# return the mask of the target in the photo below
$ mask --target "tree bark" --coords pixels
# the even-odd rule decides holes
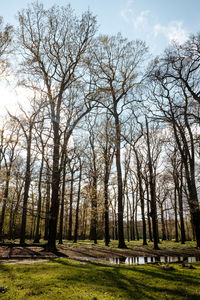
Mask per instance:
[[[34,243],[39,243],[41,236],[39,231],[40,229],[40,222],[41,214],[42,198],[42,193],[41,188],[42,180],[42,176],[44,161],[43,155],[42,154],[42,159],[41,163],[39,176],[38,189],[38,198],[37,213],[36,230],[35,236]]]
[[[138,182],[139,192],[140,199],[141,211],[142,218],[143,238],[143,245],[147,245],[146,232],[146,224],[144,208],[144,193],[142,183],[141,168],[141,164],[139,160],[138,154],[136,149],[134,147],[135,156],[136,154],[137,171]]]
[[[3,197],[3,203],[0,219],[0,241],[1,241],[3,237],[2,232],[3,234],[3,228],[5,216],[6,206],[8,198],[9,187],[10,177],[10,171],[9,169],[6,173],[6,184]]]
[[[158,250],[159,249],[158,244],[159,237],[158,236],[158,223],[157,214],[156,197],[155,180],[153,172],[153,168],[151,154],[150,145],[149,130],[147,118],[146,117],[146,121],[147,139],[148,157],[149,175],[149,181],[151,200],[151,213],[153,229],[154,248],[156,250]]]
[[[74,234],[74,243],[76,243],[78,238],[79,222],[79,207],[80,201],[81,189],[82,173],[82,164],[81,159],[79,159],[80,163],[79,179],[78,188],[77,202],[76,211],[75,225]]]
[[[30,128],[29,133],[29,135],[27,139],[27,149],[26,164],[25,181],[24,190],[23,205],[22,220],[21,225],[20,244],[24,244],[25,242],[26,227],[27,215],[27,208],[29,193],[30,184],[31,180],[30,176],[31,176],[30,172],[31,172],[30,168],[31,160],[31,148],[32,132],[32,128]]]
[[[152,237],[152,233],[151,226],[152,228],[151,224],[150,211],[149,203],[150,204],[149,194],[149,190],[148,179],[147,178],[145,182],[146,184],[147,203],[147,209],[148,225],[149,237],[149,241],[153,242],[151,241],[153,241]]]
[[[60,216],[59,233],[59,244],[63,244],[63,224],[64,212],[64,208],[65,192],[65,187],[66,171],[66,155],[65,153],[65,158],[63,164],[63,169],[62,184],[62,188],[61,203]]]
[[[118,238],[119,242],[118,244],[118,248],[127,248],[127,247],[124,240],[124,235],[123,216],[123,184],[122,180],[121,161],[121,151],[120,146],[121,148],[121,141],[120,143],[121,138],[120,127],[119,118],[117,112],[117,108],[115,108],[115,112],[114,116],[115,120],[116,140],[115,139],[116,147],[116,154],[115,152],[116,160],[117,177],[118,191]]]
[[[178,224],[177,209],[177,199],[176,186],[174,189],[174,206],[175,220],[174,219],[175,223],[175,242],[176,242],[180,241],[178,239]]]
[[[46,183],[46,197],[45,214],[45,227],[44,240],[48,240],[49,230],[49,217],[50,201],[50,191],[51,187],[50,184],[50,178],[49,171],[50,171],[47,165]]]
[[[49,219],[49,227],[48,244],[47,246],[49,251],[55,252],[57,250],[56,247],[57,224],[58,223],[59,203],[59,189],[60,179],[59,158],[60,139],[59,134],[59,124],[58,120],[55,120],[55,116],[53,116],[53,130],[54,134],[53,143],[53,161],[52,182],[52,188],[51,205]]]
[[[70,194],[69,209],[69,216],[68,231],[68,240],[72,240],[72,208],[73,200],[74,184],[74,168],[72,168],[71,171],[71,177],[70,190]]]

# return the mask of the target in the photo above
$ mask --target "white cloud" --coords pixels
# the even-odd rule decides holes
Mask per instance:
[[[183,27],[183,23],[180,21],[172,21],[166,26],[162,26],[164,25],[158,24],[154,25],[154,34],[156,38],[159,34],[162,34],[168,38],[169,42],[173,42],[174,41],[180,44],[184,43],[188,38],[188,34],[186,30]]]
[[[127,1],[121,11],[121,17],[124,21],[129,27],[132,31],[135,37],[145,40],[148,46],[150,46],[150,50],[154,52],[161,53],[168,45],[174,41],[180,44],[184,43],[188,38],[188,32],[184,27],[184,23],[180,20],[173,20],[175,21],[170,20],[166,23],[160,22],[159,20],[162,16],[157,15],[152,11],[147,9],[145,10],[138,10],[137,1],[131,0],[127,0]]]
[[[136,28],[140,27],[144,27],[148,26],[149,21],[148,16],[149,18],[150,11],[148,10],[144,10],[146,11],[142,11],[138,14],[140,15],[137,15],[135,21],[134,20],[134,25]]]
[[[29,106],[29,102],[28,100],[31,96],[32,95],[30,92],[26,91],[22,88],[14,86],[10,86],[4,82],[2,83],[1,81],[0,88],[0,93],[1,97],[0,106],[0,116],[3,116],[7,114],[7,110],[13,114],[16,114],[19,108],[19,104],[26,108]]]
[[[149,21],[148,19],[150,12],[149,10],[144,10],[137,13],[136,12],[134,8],[134,1],[130,0],[128,0],[125,6],[121,11],[121,16],[124,20],[127,23],[132,24],[135,29],[148,26]]]
[[[141,34],[145,34],[147,37],[147,41],[149,37],[154,38],[158,38],[159,35],[163,35],[170,42],[176,41],[178,43],[183,43],[187,40],[188,36],[187,32],[184,28],[182,21],[174,20],[176,21],[170,21],[167,25],[159,23],[157,23],[158,16],[156,16],[149,10],[144,10],[138,11],[134,1],[132,0],[128,0],[125,5],[121,12],[121,16],[125,22],[132,26],[132,28]]]
[[[133,16],[134,16],[134,12],[132,8],[132,7],[134,3],[132,0],[128,0],[125,6],[121,11],[120,13],[122,18],[123,18],[125,22],[129,23]]]

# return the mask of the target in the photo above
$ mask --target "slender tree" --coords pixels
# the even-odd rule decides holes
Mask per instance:
[[[53,160],[51,190],[51,202],[49,224],[48,249],[52,251],[56,251],[56,240],[57,226],[59,207],[59,191],[61,167],[60,155],[61,137],[60,133],[61,127],[61,117],[63,117],[68,128],[65,137],[66,144],[79,120],[92,108],[85,103],[91,93],[84,94],[82,90],[86,90],[85,83],[81,85],[81,80],[85,73],[84,62],[87,50],[96,31],[96,23],[95,19],[90,12],[86,12],[79,19],[75,16],[73,11],[70,6],[59,8],[58,6],[54,6],[47,10],[44,9],[43,5],[36,2],[28,9],[22,11],[18,13],[19,25],[18,38],[19,46],[19,50],[22,56],[22,62],[20,71],[23,76],[23,84],[36,90],[40,89],[43,93],[45,97],[53,130]],[[79,92],[79,97],[77,98]]]
[[[126,248],[124,238],[123,215],[123,183],[121,161],[121,145],[122,115],[128,106],[133,100],[132,94],[140,81],[138,74],[143,59],[147,49],[144,43],[140,41],[129,42],[120,35],[111,37],[105,36],[101,36],[97,39],[96,44],[93,48],[92,57],[90,67],[91,74],[100,94],[100,98],[98,101],[102,106],[106,108],[113,117],[114,121],[115,135],[115,156],[117,175],[118,197],[118,228],[119,248]]]
[[[0,218],[0,239],[1,241],[3,236],[2,236],[5,217],[6,208],[8,200],[9,192],[9,188],[13,164],[16,158],[16,148],[18,144],[19,140],[19,130],[20,129],[16,128],[9,133],[7,130],[6,134],[6,138],[5,139],[4,132],[5,128],[1,130],[1,146],[0,150],[2,159],[4,161],[5,171],[5,185],[3,193],[3,203]],[[12,122],[11,125],[12,127]]]
[[[26,231],[27,213],[28,200],[29,196],[29,191],[31,180],[31,148],[33,131],[35,119],[36,119],[39,109],[28,114],[21,106],[20,108],[21,112],[23,113],[22,118],[9,114],[12,119],[16,121],[16,122],[20,127],[23,133],[25,139],[26,145],[26,166],[24,184],[23,206],[23,210],[22,214],[21,225],[20,244],[24,244],[25,242]]]

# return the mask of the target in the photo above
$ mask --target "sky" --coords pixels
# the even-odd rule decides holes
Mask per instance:
[[[53,0],[42,0],[38,2],[44,3],[45,9],[55,4],[64,6],[70,3],[72,7],[78,15],[89,9],[93,14],[97,16],[97,20],[99,27],[99,34],[105,34],[114,35],[121,31],[123,36],[131,40],[139,39],[144,40],[149,48],[150,53],[154,56],[161,54],[168,45],[174,40],[179,43],[185,42],[190,34],[194,34],[200,31],[200,20],[199,16],[200,8],[200,0],[125,0]],[[0,14],[3,18],[5,23],[16,25],[17,23],[16,19],[17,11],[27,7],[32,1],[26,0],[0,0]],[[11,103],[19,96],[13,94],[7,85],[0,83],[0,107],[6,103]]]

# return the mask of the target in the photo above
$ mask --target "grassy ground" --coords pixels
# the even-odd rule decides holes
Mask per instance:
[[[34,264],[5,264],[0,262],[0,299],[4,300],[15,300],[38,299],[42,300],[73,299],[107,300],[122,299],[160,299],[200,299],[200,263],[193,264],[194,269],[185,268],[180,264],[173,264],[174,270],[165,270],[162,265],[141,265],[135,266],[103,264],[89,263],[85,263],[67,259],[55,259],[55,260]],[[112,241],[109,248],[104,246],[104,242],[99,240],[96,246],[91,241],[80,241],[76,244],[65,240],[62,247],[78,247],[88,249],[93,249],[98,253],[98,249],[117,250],[118,245],[116,241]],[[184,245],[177,243],[167,241],[159,244],[161,251],[169,251],[178,250],[187,252],[195,250],[195,242],[188,242]],[[141,241],[134,241],[127,244],[128,249],[119,250],[125,255],[127,251],[133,250],[140,251],[153,252],[153,244],[149,243],[147,246],[143,246]]]
[[[116,299],[189,299],[200,299],[200,263],[194,264],[195,269],[184,268],[178,264],[173,264],[174,270],[164,270],[161,265],[144,265],[136,266],[114,265],[108,265],[89,263],[85,264],[75,261],[67,259],[58,259],[46,263],[30,264],[4,264],[0,263],[0,286],[7,288],[4,293],[0,293],[0,299],[22,300],[31,299],[51,300],[64,299],[82,299],[99,300],[103,299],[107,300]]]
[[[78,247],[98,249],[107,249],[105,250],[112,249],[119,250],[123,252],[125,251],[126,253],[126,249],[118,249],[118,241],[114,240],[110,241],[109,247],[105,247],[105,242],[102,240],[98,240],[98,243],[96,244],[89,240],[78,240],[76,244],[72,242],[74,241],[64,240],[62,245],[57,244],[57,246],[62,248],[62,246],[67,247],[73,248],[74,247]],[[194,250],[196,246],[196,242],[194,241],[188,241],[184,244],[179,243],[172,241],[160,241],[159,246],[160,250],[190,250]],[[153,249],[153,242],[148,241],[148,245],[143,246],[143,242],[141,238],[139,241],[133,241],[127,242],[126,240],[126,244],[129,250],[145,251],[152,251]],[[5,240],[6,244],[11,242],[17,244],[19,244],[19,240],[17,239],[12,241],[8,240]],[[33,240],[26,240],[27,245],[28,244],[33,244]],[[41,244],[45,244],[48,242],[41,239],[40,242]]]
[[[63,243],[64,246],[75,247],[93,248],[108,249],[115,249],[119,250],[118,247],[118,241],[111,240],[109,247],[106,247],[104,242],[103,240],[99,240],[97,244],[92,243],[90,240],[80,240],[76,243],[73,243],[73,241],[64,240]],[[160,241],[159,246],[160,250],[188,250],[193,249],[197,246],[195,241],[187,241],[184,245],[179,242],[178,243],[173,241]],[[142,250],[140,251],[147,250],[153,250],[153,242],[148,242],[148,245],[143,246],[142,241],[143,240],[138,240],[140,241],[134,241],[126,242],[128,249],[137,250]],[[122,251],[126,251],[126,249],[122,249]]]

